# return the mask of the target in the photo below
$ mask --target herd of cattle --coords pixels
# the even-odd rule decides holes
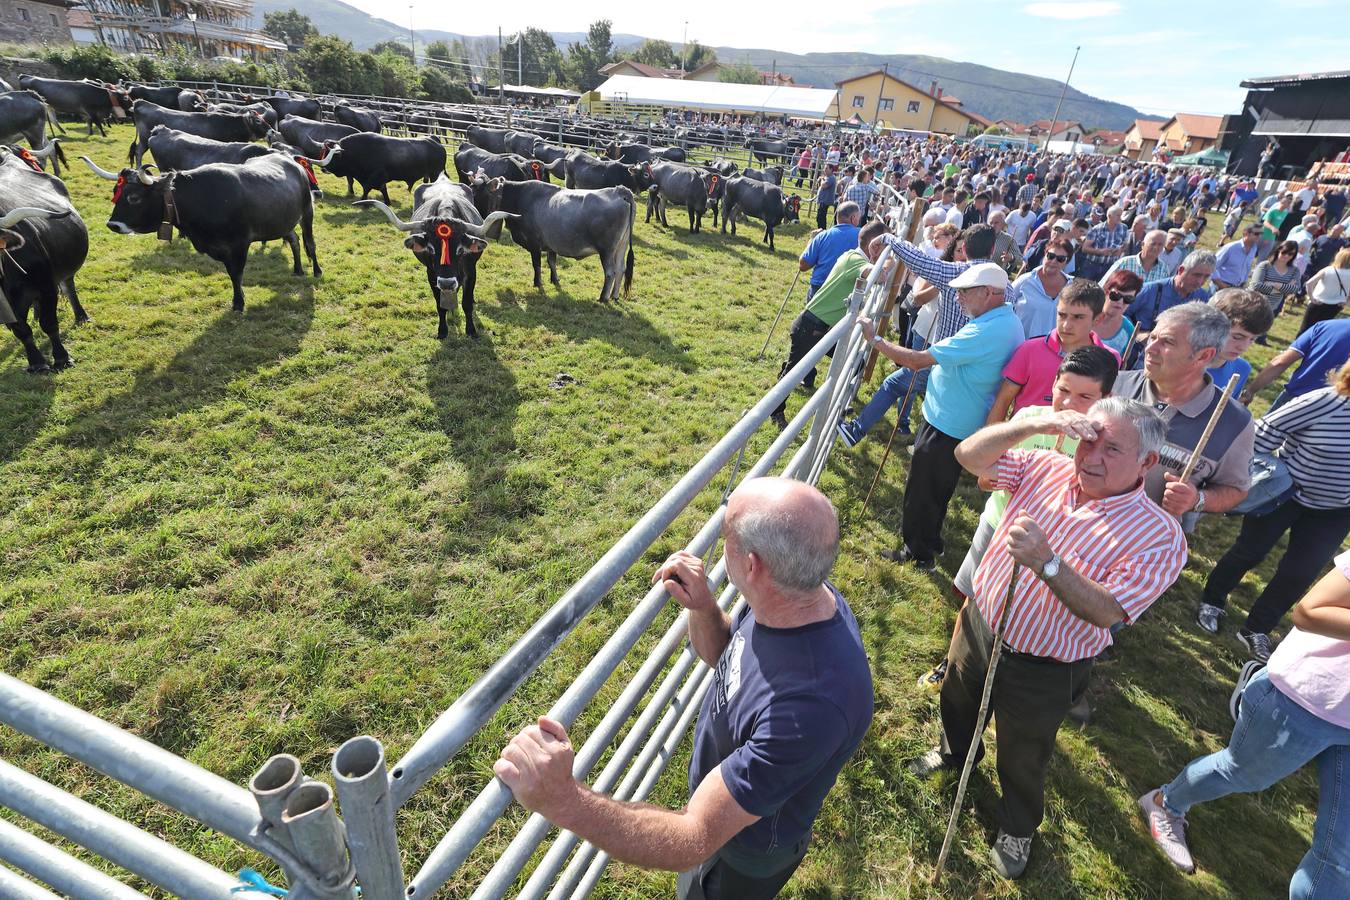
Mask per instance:
[[[257,98],[236,94],[22,76],[17,91],[0,81],[0,316],[24,346],[31,373],[70,365],[57,322],[58,294],[66,293],[78,322],[86,319],[73,281],[88,252],[88,233],[60,175],[65,152],[47,128],[65,134],[56,115],[73,116],[104,133],[105,123],[129,118],[136,129],[124,169],[113,173],[80,156],[91,171],[115,184],[108,228],[122,234],[158,233],[167,239],[175,228],[199,251],[223,264],[233,284],[233,309],[244,309],[242,281],[250,244],[283,240],[291,247],[295,275],[302,275],[301,242],[316,278],[321,274],[313,232],[314,200],[321,196],[313,167],[346,179],[349,196],[361,187],[360,204],[373,206],[406,236],[405,245],[423,265],[438,314],[438,338],[448,336],[446,313],[460,299],[467,335],[476,337],[473,310],[477,260],[505,226],[532,258],[535,288],[542,288],[542,260],[547,256],[551,282],[558,286],[556,259],[599,256],[603,269],[602,303],[629,291],[634,271],[633,233],[639,196],[646,194],[647,214],[666,226],[669,205],[686,208],[690,231],[698,232],[707,211],[735,234],[738,213],[760,219],[771,249],[776,225],[799,220],[800,198],[782,191],[783,167],[743,168],[720,157],[701,165],[689,165],[682,147],[653,148],[628,135],[583,149],[550,142],[531,132],[471,124],[453,158],[456,182],[446,176],[446,148],[434,137],[388,135],[377,112],[338,101],[328,122],[317,100],[286,95]],[[406,222],[390,207],[389,183],[404,183],[413,195],[413,212]],[[758,161],[785,157],[792,148],[758,140],[745,143]],[[50,362],[38,347],[27,319],[31,309],[52,344]],[[156,166],[142,162],[148,151]]]

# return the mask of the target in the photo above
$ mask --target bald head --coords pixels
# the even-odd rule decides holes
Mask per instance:
[[[820,588],[828,577],[838,554],[839,534],[837,515],[830,501],[815,488],[793,479],[764,477],[745,481],[730,496],[725,522],[725,530],[730,552],[757,556],[783,594],[805,597]]]

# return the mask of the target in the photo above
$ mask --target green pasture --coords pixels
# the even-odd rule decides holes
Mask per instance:
[[[392,761],[770,386],[786,348],[787,318],[762,362],[751,361],[792,278],[809,224],[781,228],[772,253],[751,221],[737,235],[689,234],[675,210],[670,231],[638,222],[634,292],[622,302],[600,306],[598,260],[561,262],[562,289],[532,290],[528,255],[506,241],[488,248],[478,272],[479,341],[466,340],[458,312],[448,341],[435,340],[435,309],[421,269],[377,211],[350,207],[341,182],[326,175],[315,225],[323,279],[291,277],[289,250],[277,243],[254,253],[245,276],[246,312],[232,314],[224,269],[186,244],[108,232],[109,188],[77,162],[68,182],[91,234],[91,254],[77,281],[93,322],[76,328],[64,303],[61,319],[76,366],[55,376],[28,376],[18,342],[0,334],[0,663],[6,671],[241,784],[271,753],[292,752],[323,778],[336,745],[359,733],[378,735]],[[986,865],[995,798],[991,761],[978,769],[946,883],[928,886],[955,785],[914,780],[903,763],[937,741],[937,704],[913,684],[943,653],[956,610],[949,586],[984,500],[969,480],[953,503],[941,570],[925,575],[878,560],[896,538],[907,454],[894,455],[866,517],[858,510],[885,443],[882,432],[852,452],[837,446],[821,483],[840,510],[845,538],[835,577],[863,626],[876,680],[876,716],[868,738],[830,796],[789,897],[1278,898],[1310,840],[1317,790],[1307,772],[1263,794],[1201,806],[1191,816],[1197,875],[1180,876],[1151,845],[1133,799],[1229,736],[1228,695],[1243,657],[1231,624],[1214,640],[1192,624],[1202,579],[1236,533],[1235,520],[1207,518],[1195,537],[1185,575],[1094,673],[1092,726],[1062,731],[1048,785],[1049,812],[1023,882],[1001,882]],[[560,694],[645,589],[652,565],[683,544],[717,503],[727,470],[482,732],[399,816],[405,870],[410,876],[485,779],[500,746]],[[267,861],[9,730],[0,730],[0,755],[230,870]],[[612,865],[599,897],[669,896],[673,877]],[[125,124],[89,141],[75,127],[65,149],[116,169],[132,136]],[[611,681],[572,733],[580,743],[636,666],[631,662]],[[654,799],[672,805],[683,801],[685,757],[674,760]],[[493,856],[477,853],[444,895],[465,898]],[[1297,319],[1284,315],[1258,364],[1288,343]],[[1233,598],[1245,610],[1262,584],[1254,575]],[[411,212],[402,187],[391,189],[400,214]],[[499,849],[511,836],[502,826],[491,837]]]

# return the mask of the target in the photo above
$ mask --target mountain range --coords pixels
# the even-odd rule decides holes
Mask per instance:
[[[887,67],[890,74],[926,91],[935,80],[945,95],[959,97],[964,107],[992,120],[1007,119],[1026,123],[1054,116],[1063,86],[1061,81],[974,64],[923,55],[844,52],[789,53],[770,49],[714,47],[720,61],[734,63],[747,62],[764,71],[774,70],[791,75],[796,83],[829,88],[842,79]],[[337,35],[364,49],[386,40],[406,42],[410,34],[406,27],[370,15],[339,0],[254,0],[255,21],[260,25],[265,12],[294,9],[309,17],[322,33]],[[1127,130],[1136,118],[1151,118],[1124,104],[1093,97],[1069,86],[1057,118],[1078,121],[1089,127]],[[497,36],[476,36],[431,29],[416,29],[416,40],[420,46],[438,40],[463,40],[475,64],[482,66],[497,46]],[[615,33],[611,38],[617,50],[635,49],[645,38],[638,35]],[[585,31],[551,33],[559,49],[586,39]],[[485,81],[496,82],[495,73],[484,72]]]

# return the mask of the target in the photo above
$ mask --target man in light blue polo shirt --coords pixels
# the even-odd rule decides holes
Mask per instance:
[[[1009,284],[1006,272],[995,263],[976,263],[949,282],[968,321],[959,331],[919,352],[882,340],[868,319],[860,319],[864,334],[889,360],[913,369],[934,366],[923,407],[923,422],[915,438],[913,458],[905,489],[901,549],[883,552],[884,557],[900,563],[913,562],[918,569],[932,570],[943,549],[941,534],[946,512],[962,470],[953,453],[957,444],[983,426],[1001,383],[1003,367],[1024,338],[1023,326],[1005,300]]]
[[[1216,290],[1245,286],[1256,258],[1258,243],[1262,228],[1257,222],[1247,226],[1240,240],[1231,242],[1222,247],[1216,255],[1216,264],[1212,277],[1212,282]]]
[[[856,202],[848,201],[839,205],[836,211],[836,225],[813,236],[799,259],[799,270],[804,271],[811,270],[806,299],[810,300],[828,277],[836,261],[846,252],[858,247],[860,208]]]

